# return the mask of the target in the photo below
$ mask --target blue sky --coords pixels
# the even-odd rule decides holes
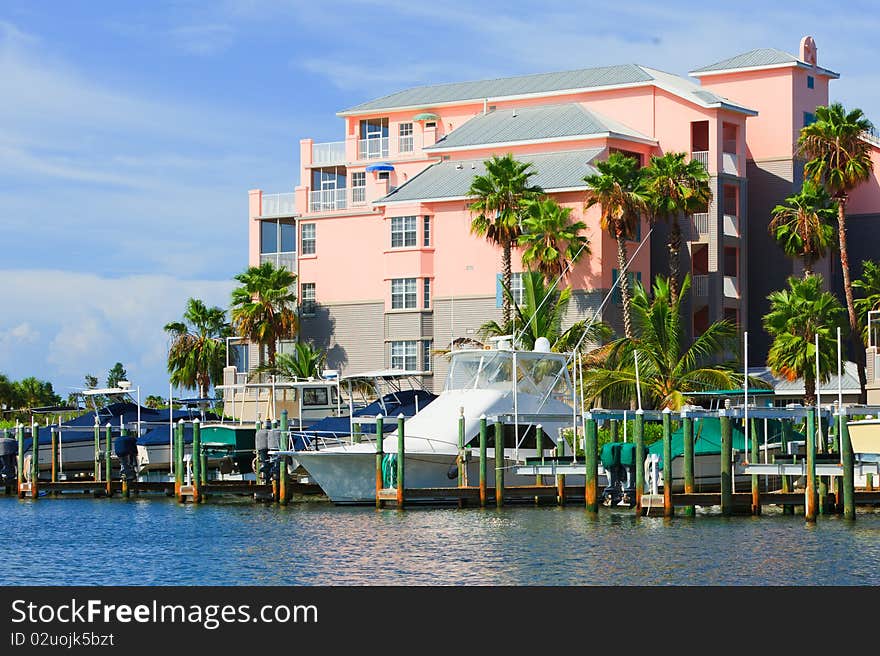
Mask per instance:
[[[65,2],[4,0],[0,8],[0,219],[3,225],[0,270],[0,371],[13,378],[35,375],[52,381],[62,396],[81,384],[86,372],[103,378],[115,361],[123,362],[132,381],[146,393],[167,394],[165,323],[179,317],[190,295],[226,307],[235,276],[247,262],[247,190],[290,191],[298,181],[298,139],[337,140],[343,136],[339,109],[410,86],[633,62],[679,73],[758,47],[776,47],[796,54],[801,36],[811,33],[817,41],[820,64],[842,73],[832,84],[831,99],[862,108],[880,124],[880,89],[874,66],[880,21],[871,3],[748,2],[718,8],[707,2],[624,3],[407,1],[378,3],[337,0],[331,3],[265,0]]]

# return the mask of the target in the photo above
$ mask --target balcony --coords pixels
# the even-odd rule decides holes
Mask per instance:
[[[709,239],[710,229],[710,213],[696,213],[691,215],[691,220],[689,240],[692,241],[704,241]]]
[[[740,237],[739,224],[738,217],[734,215],[724,214],[723,217],[723,232],[724,236],[738,238]]]
[[[738,278],[735,276],[723,276],[723,293],[725,298],[730,299],[739,299],[740,297],[738,285]]]
[[[317,143],[312,145],[312,166],[342,164],[346,162],[345,141],[335,142]]]
[[[693,278],[692,290],[694,297],[703,298],[709,295],[709,275],[695,275]]]
[[[736,153],[724,152],[722,154],[722,172],[731,175],[738,175],[738,157]]]
[[[260,264],[267,262],[271,262],[277,267],[283,267],[290,271],[295,273],[297,270],[297,256],[295,252],[282,252],[280,253],[264,253],[260,255]]]
[[[692,161],[699,161],[704,167],[708,172],[709,168],[709,151],[693,151],[691,156]]]
[[[358,140],[358,156],[360,160],[387,158],[389,154],[389,137],[378,137]]]
[[[278,193],[276,194],[263,194],[261,200],[261,217],[268,218],[290,217],[296,215],[295,208],[295,193]]]
[[[400,136],[398,142],[398,153],[410,153],[414,152],[414,140],[412,135],[407,136]]]
[[[343,210],[347,207],[346,196],[347,190],[344,188],[330,189],[309,192],[309,212],[327,212]]]
[[[353,206],[358,205],[362,205],[366,204],[366,187],[353,187],[351,190],[351,203]]]

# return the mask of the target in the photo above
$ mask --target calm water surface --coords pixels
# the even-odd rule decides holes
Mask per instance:
[[[414,509],[404,511],[337,507],[313,500],[284,507],[227,502],[180,506],[173,499],[107,500],[79,498],[27,501],[0,496],[0,550],[3,556],[0,585],[459,585],[880,585],[880,512],[860,510],[856,523],[826,516],[812,527],[796,516],[674,518],[637,518],[631,511],[603,509],[591,520],[580,507],[513,507],[502,510]]]

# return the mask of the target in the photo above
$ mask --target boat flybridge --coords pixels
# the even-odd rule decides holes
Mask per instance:
[[[481,416],[491,423],[501,421],[503,428],[505,469],[536,455],[536,429],[540,425],[547,439],[545,448],[549,449],[561,439],[561,431],[572,426],[578,415],[568,366],[569,354],[551,352],[546,339],[539,339],[534,351],[514,349],[508,337],[494,340],[492,347],[454,350],[447,353],[450,363],[442,393],[428,405],[404,421],[407,485],[422,488],[454,487],[459,483],[457,470],[459,418],[464,417],[466,447],[478,447]],[[334,503],[372,503],[375,499],[375,446],[373,438],[357,443],[344,443],[324,449],[284,452],[295,457]],[[396,416],[384,418],[395,427],[384,442],[385,458],[397,458]],[[533,484],[534,476],[520,476],[510,472],[504,478],[511,485]],[[478,462],[472,458],[466,466],[468,481],[478,481]],[[489,457],[487,485],[494,485],[495,458]],[[494,432],[490,432],[490,442],[494,442]]]

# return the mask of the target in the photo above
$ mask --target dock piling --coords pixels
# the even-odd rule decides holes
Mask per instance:
[[[500,420],[495,420],[494,427],[495,472],[494,476],[496,508],[503,508],[504,498],[504,443],[503,426]]]
[[[585,463],[586,467],[585,478],[585,500],[586,510],[591,513],[597,513],[599,508],[598,497],[598,441],[596,420],[587,414],[585,429]]]
[[[403,509],[405,502],[405,435],[404,431],[405,417],[403,413],[398,414],[398,426],[397,471],[397,505],[398,509]]]
[[[288,459],[287,455],[281,455],[278,462],[279,470],[279,503],[282,505],[287,505],[289,501]],[[280,417],[280,427],[279,447],[281,451],[285,451],[289,449],[288,434],[288,410],[282,409]]]
[[[761,506],[759,482],[759,478],[757,474],[751,474],[751,493],[752,497],[751,508],[752,515],[761,515]],[[751,429],[750,461],[754,463],[759,463],[758,447],[757,423],[755,419],[750,419]]]
[[[465,476],[466,468],[465,451],[464,447],[465,443],[465,426],[464,407],[461,407],[458,422],[458,456],[457,460],[458,466],[458,487],[461,488],[465,485]],[[464,507],[464,498],[459,495],[458,502],[458,508]]]
[[[58,434],[54,427],[50,427],[51,439],[51,459],[50,480],[52,483],[56,483],[58,478]]]
[[[105,472],[106,494],[108,497],[112,496],[112,471],[111,466],[112,432],[112,427],[109,421],[105,424],[105,452],[104,456]]]
[[[383,415],[381,413],[376,416],[376,466],[375,477],[376,499],[376,508],[379,509],[383,508],[384,504],[381,497],[381,493],[384,488],[383,466],[384,452],[384,446],[383,444],[384,438]]]
[[[817,517],[818,494],[817,492],[816,469],[815,414],[814,408],[808,408],[806,415],[806,468],[805,507],[805,519],[809,522],[815,522]]]
[[[536,450],[538,458],[540,458],[540,464],[544,465],[544,447],[543,442],[544,434],[542,425],[538,424],[536,427]],[[536,485],[541,486],[543,483],[543,478],[541,474],[536,474]],[[538,500],[536,496],[536,504]]]
[[[561,507],[565,502],[565,474],[556,474],[557,496],[557,502]],[[557,465],[561,464],[565,451],[565,439],[561,434],[557,442],[556,451]]]
[[[174,443],[174,454],[173,454],[175,466],[175,495],[178,500],[182,502],[183,498],[181,493],[184,481],[183,471],[184,437],[184,422],[182,418],[178,422]]]
[[[645,459],[644,436],[644,414],[642,409],[637,409],[633,427],[633,439],[635,446],[636,465],[635,470],[635,477],[636,481],[635,490],[635,508],[637,515],[641,515],[642,509],[642,497],[644,490],[645,484],[644,463]]]
[[[662,417],[663,445],[663,472],[664,482],[663,487],[664,509],[664,517],[669,518],[674,516],[674,508],[672,500],[672,489],[673,485],[672,466],[671,425],[671,409],[667,407],[663,409]]]
[[[480,420],[480,445],[479,468],[479,485],[480,507],[486,507],[487,493],[487,419],[485,415],[481,415]]]
[[[21,423],[17,423],[16,428],[16,434],[18,445],[17,476],[17,490],[19,499],[24,497],[24,493],[22,489],[22,484],[24,480],[24,428]]]
[[[200,420],[196,417],[193,421],[192,461],[193,476],[192,477],[192,503],[201,503],[201,445]]]
[[[694,442],[693,419],[689,417],[683,411],[682,416],[683,448],[683,458],[684,490],[685,494],[694,494]],[[690,517],[695,516],[695,506],[691,505],[685,507],[684,512],[685,516]]]
[[[32,423],[31,427],[32,445],[31,474],[30,496],[34,499],[38,498],[39,459],[39,431],[37,423]]]
[[[721,512],[723,516],[728,516],[732,515],[733,508],[732,467],[732,431],[731,420],[725,410],[720,410],[719,413],[721,437],[721,470],[720,474],[721,492]]]
[[[854,459],[853,450],[848,428],[846,415],[842,413],[838,415],[840,438],[840,444],[841,460],[843,467],[843,479],[842,483],[843,491],[843,509],[845,519],[854,520],[855,516]],[[868,486],[873,487],[871,480]]]
[[[788,451],[788,445],[791,440],[792,428],[792,419],[783,419],[781,422],[781,452],[786,455]],[[791,477],[783,474],[782,479],[782,493],[788,493],[792,491]],[[783,504],[783,514],[794,514],[794,505],[788,504]]]

